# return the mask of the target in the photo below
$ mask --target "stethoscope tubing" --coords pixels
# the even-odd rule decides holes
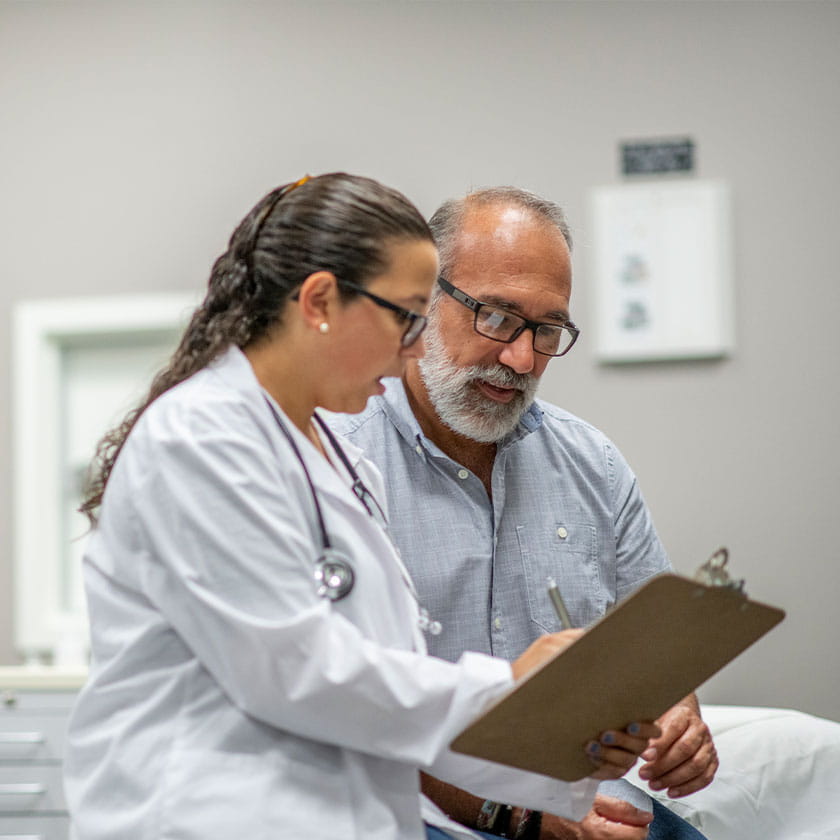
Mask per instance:
[[[352,565],[347,557],[331,545],[316,487],[301,452],[290,431],[283,421],[277,408],[267,393],[263,395],[278,426],[286,438],[303,469],[315,508],[322,542],[322,554],[316,559],[314,576],[317,595],[336,602],[349,594],[355,583],[355,576]],[[313,416],[352,480],[352,490],[371,518],[377,522],[390,540],[385,513],[375,496],[364,483],[331,430],[320,415],[315,412]],[[432,619],[426,609],[420,605],[418,596],[409,574],[398,560],[404,582],[418,606],[420,627],[424,631],[436,635],[441,632],[440,622]],[[367,501],[373,502],[373,508]],[[399,553],[394,545],[398,557]]]
[[[286,438],[301,466],[310,489],[312,498],[314,504],[324,550],[328,550],[332,548],[329,536],[326,528],[322,510],[320,505],[312,478],[306,463],[302,456],[300,450],[291,433],[282,420],[278,411],[269,397],[265,395],[265,400],[271,411],[278,426]]]
[[[322,551],[315,562],[314,577],[317,594],[332,601],[341,600],[351,592],[355,584],[355,574],[350,560],[340,551],[333,547],[326,526],[316,487],[301,451],[270,397],[264,393],[265,399],[278,426],[287,440],[302,468],[309,487],[316,514],[322,542]],[[352,490],[370,516],[375,520],[379,514],[381,526],[385,527],[384,512],[375,497],[363,482],[336,438],[320,416],[316,414],[315,418],[352,480]],[[376,514],[368,503],[369,498],[376,508]]]

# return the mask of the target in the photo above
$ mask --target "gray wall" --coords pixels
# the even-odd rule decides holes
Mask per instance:
[[[787,607],[787,622],[705,686],[701,696],[710,702],[792,706],[840,720],[839,646],[833,617],[840,579],[836,538],[839,462],[837,429],[840,296],[837,241],[840,129],[840,5],[832,2],[702,2],[218,4],[0,3],[0,476],[10,473],[9,314],[13,301],[26,297],[198,288],[239,218],[268,187],[304,174],[340,168],[371,175],[406,191],[426,213],[445,197],[475,185],[510,182],[537,190],[565,204],[576,233],[574,316],[584,329],[593,321],[586,271],[591,263],[587,194],[591,186],[617,181],[617,143],[622,139],[687,133],[697,141],[698,176],[726,179],[734,194],[737,352],[730,361],[601,367],[594,360],[591,334],[546,373],[541,393],[607,430],[634,465],[676,567],[688,573],[720,544],[727,544],[754,597]],[[10,489],[4,480],[0,495],[0,662],[15,661],[11,637]]]

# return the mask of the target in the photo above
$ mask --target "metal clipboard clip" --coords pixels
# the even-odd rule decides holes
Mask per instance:
[[[721,547],[711,555],[709,559],[696,570],[694,580],[707,586],[720,587],[732,590],[745,597],[746,593],[744,589],[745,579],[733,579],[726,568],[729,558],[728,548]]]

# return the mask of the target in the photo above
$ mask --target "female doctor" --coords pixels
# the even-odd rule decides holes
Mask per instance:
[[[575,637],[564,633],[542,638],[513,664],[470,652],[455,664],[426,656],[423,631],[440,629],[420,604],[383,524],[381,482],[349,444],[332,438],[315,409],[359,413],[385,377],[401,375],[406,358],[418,356],[428,295],[437,273],[437,252],[421,215],[403,196],[368,179],[335,173],[287,184],[265,196],[241,222],[213,269],[206,294],[169,364],[155,379],[146,400],[101,442],[84,509],[95,526],[83,564],[91,625],[92,671],[71,718],[65,775],[74,835],[79,840],[229,840],[236,837],[271,840],[413,840],[442,835],[422,823],[418,767],[483,796],[578,817],[589,807],[595,782],[571,785],[451,753],[447,744],[489,702]],[[593,777],[621,776],[657,729],[644,723],[637,737],[615,732]],[[427,818],[454,837],[476,836],[428,811]]]

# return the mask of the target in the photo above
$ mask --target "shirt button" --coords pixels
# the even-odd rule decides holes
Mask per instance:
[[[457,474],[459,478],[463,480],[468,478],[469,474],[469,472],[465,469],[460,469]]]
[[[415,450],[418,455],[422,455],[423,451],[422,447],[420,444],[416,444]]]
[[[500,618],[496,618],[494,621],[494,626],[497,630],[501,629],[501,627],[502,623]]]
[[[568,535],[567,529],[561,526],[557,530],[557,534],[561,539],[565,539]]]

